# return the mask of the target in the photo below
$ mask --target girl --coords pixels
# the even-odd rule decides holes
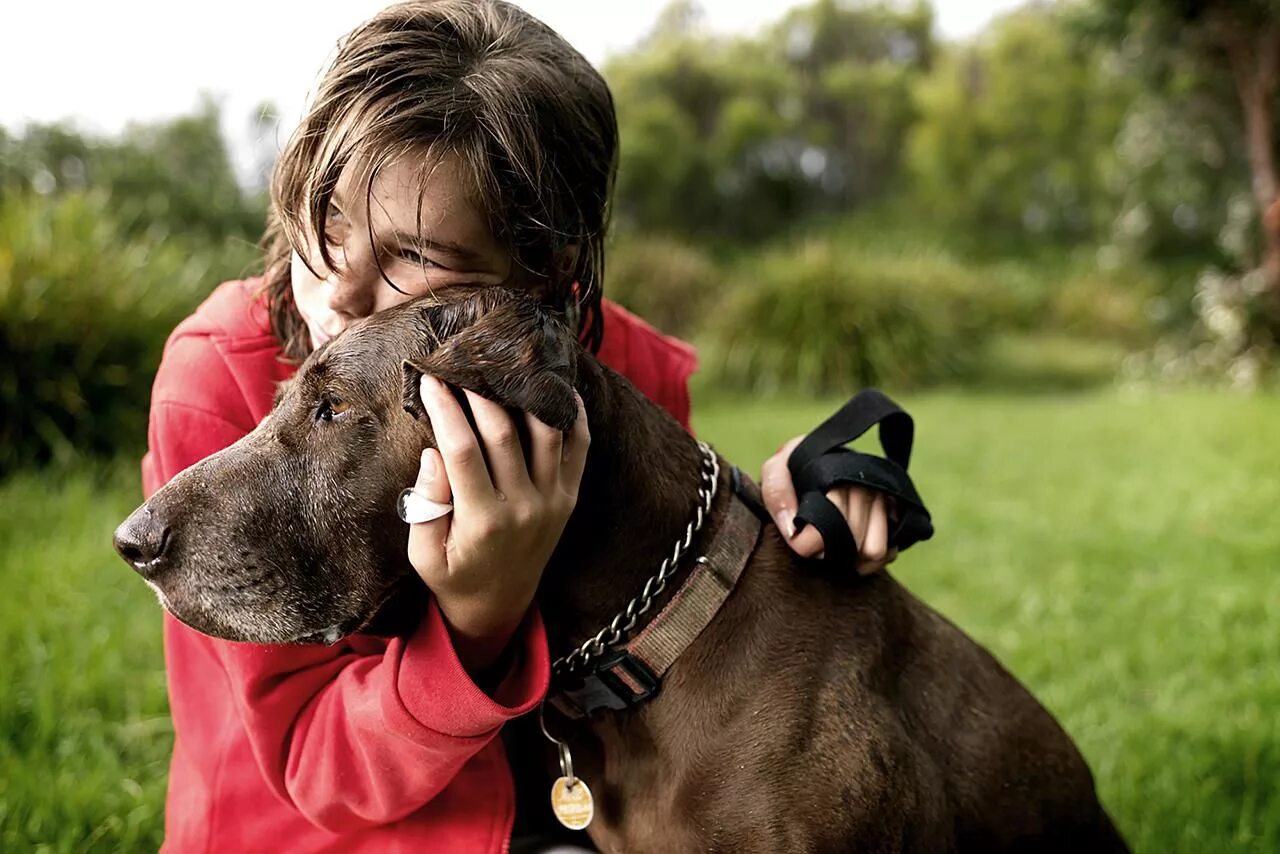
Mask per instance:
[[[156,378],[143,476],[148,496],[179,471],[247,434],[270,410],[274,390],[310,351],[361,318],[434,289],[499,285],[527,289],[577,320],[585,344],[688,427],[692,350],[601,299],[607,211],[617,156],[616,123],[611,95],[601,76],[559,36],[524,12],[499,0],[419,0],[388,9],[347,36],[274,171],[263,277],[221,285],[171,336]],[[175,735],[166,818],[166,848],[183,851],[499,851],[509,846],[514,820],[513,786],[498,733],[504,723],[535,708],[549,684],[548,649],[532,593],[572,510],[589,440],[584,416],[567,437],[525,415],[531,440],[526,460],[512,419],[500,408],[471,395],[476,431],[437,380],[425,379],[423,391],[440,449],[424,452],[418,486],[436,500],[455,502],[453,515],[412,527],[408,559],[434,594],[416,628],[404,638],[357,634],[334,646],[264,646],[211,640],[165,616],[166,662]],[[859,489],[832,492],[862,547],[862,571],[875,571],[888,561],[884,500]],[[794,439],[764,466],[763,485],[770,512],[788,535],[796,501],[784,463]],[[821,550],[820,536],[810,528],[790,540],[803,555]]]

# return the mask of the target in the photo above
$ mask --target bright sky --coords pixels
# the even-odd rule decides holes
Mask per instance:
[[[85,129],[116,132],[129,120],[173,116],[193,109],[201,91],[212,93],[222,104],[226,131],[239,150],[249,142],[249,117],[257,105],[268,100],[281,108],[286,134],[298,118],[317,77],[340,36],[387,4],[388,0],[317,0],[303,3],[274,0],[221,0],[217,4],[164,0],[19,0],[0,11],[0,28],[6,32],[0,57],[0,123],[12,128],[27,122],[70,118]],[[663,3],[618,0],[516,0],[554,28],[595,63],[631,45],[650,28]],[[711,29],[724,32],[749,32],[781,16],[797,0],[700,0]],[[941,35],[957,39],[977,32],[995,14],[1020,4],[1019,0],[934,0]]]

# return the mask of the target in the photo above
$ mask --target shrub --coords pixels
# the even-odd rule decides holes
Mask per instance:
[[[972,368],[984,349],[984,324],[980,284],[972,273],[952,262],[926,257],[879,257],[837,250],[830,242],[812,242],[792,248],[770,252],[742,268],[742,289],[730,295],[711,322],[708,366],[722,386],[751,391],[769,391],[788,388],[813,393],[847,393],[861,386],[876,384],[899,388],[962,376]]]
[[[167,333],[199,302],[219,278],[241,273],[255,252],[248,244],[196,250],[177,242],[123,237],[114,221],[109,196],[99,192],[66,194],[50,200],[27,194],[6,196],[0,208],[0,402],[6,414],[0,425],[0,472],[81,454],[138,448],[144,440],[150,386]]]
[[[709,256],[693,246],[671,237],[634,235],[617,240],[610,246],[606,266],[605,295],[633,311],[663,331],[674,335],[688,336],[701,327],[707,308],[715,303],[723,288],[724,280],[723,272]]]
[[[1057,282],[1053,284],[1048,309],[1047,323],[1053,330],[1095,339],[1107,339],[1132,345],[1148,343],[1154,329],[1147,308],[1155,289],[1151,275],[1143,270],[1124,268],[1114,271],[1105,271],[1092,268],[1069,271]]]

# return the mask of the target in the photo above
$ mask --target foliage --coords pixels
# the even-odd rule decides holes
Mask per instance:
[[[64,124],[30,125],[19,136],[0,135],[0,201],[10,204],[22,199],[95,189],[109,193],[111,216],[125,235],[158,241],[176,235],[203,243],[219,244],[229,239],[256,242],[261,233],[265,210],[265,197],[248,193],[239,186],[220,129],[220,112],[208,98],[195,113],[163,122],[131,125],[119,138],[99,138]]]
[[[904,137],[916,117],[910,101],[910,87],[931,65],[936,49],[932,38],[933,11],[923,0],[906,3],[855,3],[822,0],[794,9],[766,34],[766,43],[794,74],[800,114],[804,116],[807,141],[816,147],[824,164],[817,174],[825,191],[838,198],[846,211],[880,195],[891,183],[898,170]]]
[[[617,220],[626,228],[739,239],[778,234],[815,211],[851,209],[882,194],[892,181],[912,110],[907,94],[911,81],[925,69],[933,53],[930,10],[922,3],[903,9],[885,3],[820,1],[796,11],[757,38],[722,39],[702,33],[697,8],[683,3],[670,8],[642,47],[607,64],[605,71],[618,105],[622,152],[617,189]]]
[[[1276,160],[1276,100],[1280,93],[1280,8],[1271,0],[1215,0],[1172,4],[1155,0],[1117,0],[1089,4],[1081,8],[1080,28],[1097,38],[1119,44],[1129,72],[1143,83],[1145,111],[1137,113],[1119,147],[1131,172],[1126,209],[1118,219],[1120,246],[1137,241],[1159,247],[1167,230],[1160,225],[1171,219],[1186,244],[1210,245],[1219,252],[1196,278],[1190,301],[1196,323],[1168,338],[1149,358],[1162,377],[1228,376],[1235,385],[1256,385],[1280,338],[1280,173]]]
[[[126,237],[115,224],[113,202],[103,191],[69,193],[50,199],[10,193],[0,204],[0,404],[8,414],[0,426],[0,471],[82,453],[101,453],[139,445],[145,437],[148,393],[163,342],[176,323],[194,308],[216,280],[242,273],[256,252],[248,244],[230,244],[218,250],[195,250],[176,241],[159,242],[140,236]]]
[[[1058,332],[1122,343],[1137,347],[1152,341],[1153,325],[1149,310],[1157,289],[1156,279],[1149,269],[1136,265],[1126,265],[1116,269],[1103,269],[1093,264],[1062,271],[1061,278],[1052,281],[1041,329],[1045,332]]]
[[[728,284],[720,267],[709,255],[697,247],[674,238],[652,235],[634,235],[615,240],[609,248],[605,294],[666,333],[688,338],[703,327],[707,311],[721,298]]]
[[[1115,185],[1119,194],[1109,235],[1111,243],[1130,257],[1219,259],[1218,236],[1231,215],[1232,200],[1239,198],[1248,180],[1238,148],[1239,122],[1228,103],[1216,98],[1199,97],[1179,84],[1166,94],[1147,89],[1132,105],[1115,140]],[[1194,73],[1188,70],[1181,73],[1189,77]]]
[[[761,391],[787,388],[818,392],[850,391],[866,384],[915,385],[962,376],[979,359],[984,345],[982,305],[978,285],[961,266],[925,257],[890,257],[841,252],[828,242],[811,241],[794,248],[770,251],[741,266],[735,277],[741,284],[711,321],[712,370],[723,387]]]
[[[984,335],[1004,332],[1062,334],[1137,346],[1151,342],[1153,335],[1152,301],[1165,294],[1167,269],[1129,258],[1110,247],[1086,244],[1065,245],[1054,243],[1022,244],[1016,252],[993,245],[984,237],[919,218],[913,206],[875,207],[854,217],[844,217],[810,228],[811,237],[838,245],[843,253],[864,257],[928,261],[941,275],[968,282]]]
[[[1132,253],[1152,257],[1188,256],[1217,257],[1217,234],[1227,223],[1232,200],[1248,190],[1248,171],[1243,142],[1243,126],[1233,82],[1224,57],[1206,61],[1203,42],[1194,29],[1183,26],[1179,16],[1197,4],[1174,5],[1143,0],[1080,3],[1064,21],[1079,40],[1107,50],[1138,91],[1116,139],[1114,184],[1120,196],[1111,237],[1117,246]]]
[[[1115,203],[1108,179],[1113,168],[1113,142],[1134,92],[1105,51],[1072,40],[1055,6],[1030,6],[997,20],[975,43],[953,47],[915,89],[920,118],[911,131],[908,164],[920,210],[948,224],[1002,234],[1013,241],[1090,237],[1106,230]]]
[[[19,465],[137,446],[145,439],[148,390],[166,335],[220,279],[242,275],[254,260],[264,218],[264,200],[240,188],[221,134],[218,109],[207,99],[196,113],[159,123],[131,125],[120,138],[100,138],[63,124],[27,126],[20,135],[0,134],[0,402],[10,414],[0,427],[0,473]]]
[[[1267,287],[1262,271],[1256,269],[1242,274],[1207,268],[1198,276],[1191,305],[1195,315],[1194,322],[1163,337],[1151,348],[1129,356],[1124,362],[1123,379],[1130,385],[1204,383],[1227,383],[1240,390],[1253,390],[1267,384],[1274,371],[1276,346],[1268,328]]]

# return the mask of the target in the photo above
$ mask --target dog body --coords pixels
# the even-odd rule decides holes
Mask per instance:
[[[883,573],[870,578],[795,557],[774,528],[767,525],[738,585],[714,619],[667,672],[659,694],[639,707],[575,722],[549,715],[549,724],[570,745],[578,774],[595,793],[596,815],[589,832],[601,851],[1126,851],[1097,799],[1088,767],[1058,723],[986,652]],[[395,494],[415,477],[419,449],[434,440],[416,397],[417,377],[425,371],[566,428],[573,422],[575,386],[583,398],[594,438],[576,510],[543,577],[539,598],[553,655],[561,655],[597,632],[636,595],[683,532],[696,502],[701,452],[693,438],[616,374],[581,352],[570,334],[526,299],[487,289],[475,296],[404,305],[369,318],[313,355],[283,391],[274,413],[241,442],[180,474],[120,527],[116,548],[145,575],[174,615],[209,635],[262,642],[331,641],[356,629],[395,631],[394,614],[412,614],[425,591],[405,559],[406,530],[393,513]],[[713,539],[733,498],[725,465],[715,504],[692,550]],[[654,606],[656,613],[684,579],[680,573]]]

